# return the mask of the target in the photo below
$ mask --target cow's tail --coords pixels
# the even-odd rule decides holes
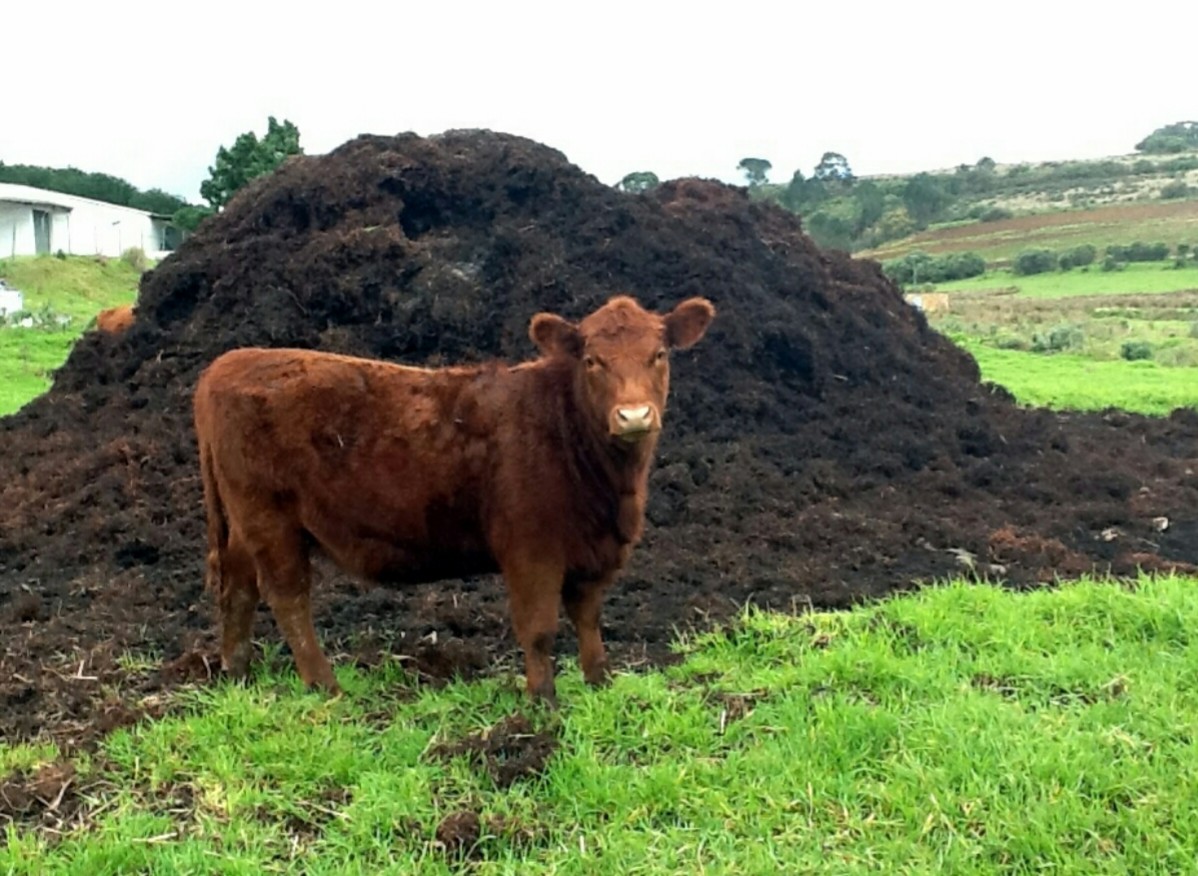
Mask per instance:
[[[199,442],[200,465],[207,522],[208,548],[206,558],[206,572],[205,579],[206,587],[219,597],[222,587],[222,561],[228,546],[229,538],[229,527],[215,472],[215,466],[211,448],[201,435]]]

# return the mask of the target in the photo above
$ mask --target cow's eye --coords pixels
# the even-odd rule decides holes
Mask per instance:
[[[665,360],[667,356],[667,352],[664,348],[657,351],[654,361],[657,362],[661,362]]]
[[[599,364],[598,360],[594,356],[586,355],[583,360],[584,364],[588,369],[592,369],[598,366]]]

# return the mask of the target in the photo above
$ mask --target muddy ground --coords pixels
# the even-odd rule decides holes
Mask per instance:
[[[199,371],[223,350],[245,345],[300,346],[422,364],[528,357],[527,323],[539,309],[579,318],[615,292],[630,292],[660,310],[697,293],[715,300],[720,314],[704,342],[674,359],[671,402],[652,486],[647,537],[607,605],[604,625],[616,659],[627,665],[666,658],[674,630],[720,622],[747,601],[768,607],[840,606],[971,569],[1015,586],[1037,586],[1090,570],[1124,573],[1198,565],[1198,413],[1183,410],[1160,420],[1125,414],[1063,415],[1018,409],[1003,391],[981,384],[974,361],[931,330],[873,264],[818,250],[804,234],[798,218],[719,183],[683,179],[636,197],[606,187],[546,146],[490,132],[453,132],[435,138],[362,136],[326,156],[292,159],[273,177],[255,182],[142,281],[135,326],[120,336],[91,333],[79,342],[49,393],[0,423],[0,729],[7,741],[44,734],[78,745],[156,708],[156,694],[181,681],[209,678],[215,653],[211,604],[202,589],[203,522],[190,412],[190,394]],[[369,662],[381,653],[400,654],[428,678],[476,674],[514,656],[500,581],[484,578],[392,590],[362,587],[321,566],[318,626],[332,652]],[[263,611],[257,635],[279,636]]]

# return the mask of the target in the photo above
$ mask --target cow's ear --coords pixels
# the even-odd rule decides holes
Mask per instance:
[[[582,349],[582,338],[577,326],[554,314],[548,313],[539,313],[532,318],[529,331],[530,337],[541,353],[547,356],[561,355],[578,356]]]
[[[693,345],[702,338],[715,315],[715,308],[708,299],[695,297],[684,301],[678,305],[664,318],[666,341],[671,348],[685,349]]]

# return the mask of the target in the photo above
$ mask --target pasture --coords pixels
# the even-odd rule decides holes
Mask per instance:
[[[1126,264],[1119,271],[1102,271],[1097,263],[1085,270],[1055,271],[1025,276],[1014,275],[1009,269],[990,270],[982,276],[936,284],[934,289],[941,292],[1011,292],[1029,298],[1054,299],[1083,296],[1123,294],[1154,294],[1198,290],[1198,263],[1188,262],[1185,268],[1177,269],[1172,261],[1164,262],[1143,262]]]
[[[0,276],[22,292],[27,311],[45,320],[45,324],[32,327],[0,326],[0,416],[14,412],[50,387],[53,372],[66,358],[74,342],[100,310],[134,301],[140,273],[124,260],[74,257],[64,259],[42,256],[0,261]]]
[[[936,227],[861,253],[865,257],[886,261],[917,251],[937,255],[953,252],[975,251],[989,262],[1007,262],[1024,249],[1041,248],[1061,250],[1088,243],[1101,250],[1110,244],[1128,244],[1134,241],[1163,242],[1174,248],[1179,244],[1198,244],[1198,200],[1117,203],[1089,209],[1035,213],[992,222],[974,222]]]
[[[1198,857],[1193,726],[1198,719],[1197,580],[1162,576],[1125,585],[1088,580],[1038,592],[1017,593],[974,582],[932,587],[849,612],[783,616],[748,610],[730,627],[679,642],[680,663],[663,671],[621,673],[607,690],[584,689],[572,663],[563,674],[563,709],[557,714],[527,709],[514,675],[438,688],[422,684],[393,659],[371,669],[338,668],[347,696],[333,701],[299,691],[295,674],[275,650],[249,686],[227,683],[181,690],[162,720],[118,731],[68,769],[54,747],[0,747],[9,819],[0,870],[10,873],[543,873],[958,872],[1166,873],[1186,871]],[[24,790],[24,809],[10,802]]]

